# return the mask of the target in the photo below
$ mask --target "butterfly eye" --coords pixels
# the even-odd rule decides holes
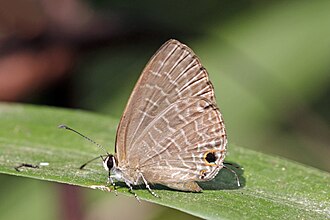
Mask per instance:
[[[109,170],[111,170],[113,168],[114,164],[113,156],[111,154],[109,157],[108,155],[107,163],[106,164]]]

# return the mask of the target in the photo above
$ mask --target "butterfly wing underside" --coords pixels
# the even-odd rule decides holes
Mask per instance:
[[[175,40],[169,40],[154,55],[144,69],[130,97],[117,130],[116,149],[119,166],[140,167],[148,181],[156,183],[163,183],[167,182],[170,187],[177,182],[189,182],[197,180],[207,180],[214,176],[221,167],[226,149],[227,140],[222,117],[215,103],[214,91],[207,72],[191,49]],[[210,151],[216,159],[211,156],[210,163],[205,159]],[[190,188],[194,187],[188,184]]]
[[[226,134],[220,112],[214,104],[205,98],[194,97],[179,100],[171,105],[155,119],[134,143],[134,147],[131,151],[130,161],[139,164],[139,168],[142,172],[148,181],[173,187],[174,184],[196,181],[204,181],[212,179],[218,172],[222,168],[222,164],[225,156],[227,143]],[[136,151],[140,151],[138,156]]]

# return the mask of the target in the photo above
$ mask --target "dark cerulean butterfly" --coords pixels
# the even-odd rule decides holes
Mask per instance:
[[[109,171],[109,181],[114,185],[113,179],[125,182],[132,192],[132,185],[145,184],[147,188],[152,194],[156,195],[150,188],[148,183],[161,184],[177,190],[198,192],[202,190],[196,181],[207,181],[213,179],[224,166],[223,162],[226,154],[227,144],[226,132],[222,116],[216,104],[213,86],[210,81],[206,70],[198,58],[190,48],[176,40],[169,40],[156,52],[144,69],[130,97],[117,129],[115,155],[108,154],[102,158],[105,169]],[[64,125],[61,127],[74,130]]]

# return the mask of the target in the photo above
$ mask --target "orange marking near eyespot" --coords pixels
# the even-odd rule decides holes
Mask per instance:
[[[205,175],[205,173],[208,171],[206,170],[201,170],[200,173],[201,177],[199,178],[204,179]]]

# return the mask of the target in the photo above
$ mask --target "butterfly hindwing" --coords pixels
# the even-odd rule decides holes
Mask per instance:
[[[198,97],[179,100],[171,105],[162,112],[150,123],[139,137],[133,142],[133,146],[129,151],[127,164],[132,167],[139,163],[139,168],[144,174],[148,181],[160,183],[166,180],[168,182],[185,182],[193,180],[197,180],[202,181],[212,179],[222,166],[225,154],[227,141],[226,134],[222,118],[220,113],[216,106],[207,99]]]

